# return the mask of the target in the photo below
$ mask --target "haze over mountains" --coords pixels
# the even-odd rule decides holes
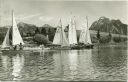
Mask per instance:
[[[100,18],[92,23],[90,27],[90,30],[98,31],[99,30],[101,32],[105,32],[109,33],[110,32],[114,34],[120,34],[127,35],[127,24],[122,23],[120,20],[109,19],[109,18],[104,17],[100,17]],[[19,22],[17,25],[19,29],[20,33],[23,38],[27,37],[31,37],[31,38],[35,36],[36,34],[40,34],[45,36],[43,37],[47,37],[48,34],[49,41],[51,41],[52,42],[56,31],[56,27],[58,26],[54,27],[49,25],[50,24],[45,24],[40,27],[37,26],[33,24],[23,23],[25,22]],[[8,28],[12,27],[10,26],[3,26],[5,27],[0,27],[0,42],[1,44],[6,34]],[[81,31],[82,30],[77,30],[77,38],[78,40],[80,35]],[[65,30],[66,35],[68,35],[68,27],[69,29],[68,25],[66,26],[64,32]],[[91,34],[94,36],[91,36],[91,37],[94,42],[96,41],[95,38],[96,40],[96,35]],[[104,39],[102,40],[106,41],[106,39]],[[108,37],[106,36],[105,36],[103,37]],[[33,41],[33,39],[30,40]]]
[[[112,20],[108,18],[104,17],[100,17],[99,19],[93,22],[90,28],[90,30],[97,30],[95,31],[100,30],[102,32],[108,32],[106,33],[110,32],[114,34],[121,34],[126,35],[127,33],[127,24],[122,23],[120,20],[116,20],[112,19]],[[45,29],[46,32],[51,32],[49,31],[50,29],[52,33],[53,28],[55,31],[56,27],[51,26],[47,24],[42,25],[44,26],[38,27],[37,26],[33,24],[29,24],[22,22],[20,22],[16,25],[18,26],[21,33],[21,35],[26,36],[27,34],[32,35],[34,35],[36,29],[37,30],[38,29],[40,33],[42,30],[43,29]],[[4,29],[8,26],[3,27],[5,28],[1,27],[0,30],[3,29]],[[1,31],[3,32],[6,30]]]

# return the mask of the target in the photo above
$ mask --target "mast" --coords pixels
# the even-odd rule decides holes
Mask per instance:
[[[86,15],[87,25],[87,29],[89,29],[88,26],[88,17]]]
[[[13,28],[13,16],[14,16],[14,11],[12,10],[12,28]],[[12,30],[13,31],[13,30]],[[13,32],[12,32],[13,33]],[[12,34],[13,35],[13,34]]]
[[[60,18],[59,24],[59,28],[60,32],[59,30],[60,34],[59,32],[60,36],[60,45],[63,45],[63,32],[61,19]]]

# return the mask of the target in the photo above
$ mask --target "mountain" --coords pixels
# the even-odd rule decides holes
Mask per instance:
[[[51,28],[53,27],[48,24],[45,24],[41,27],[46,27]]]
[[[90,30],[97,30],[95,31],[100,30],[102,32],[110,32],[116,34],[122,34],[126,35],[127,33],[127,25],[122,23],[120,20],[113,20],[115,19],[110,20],[109,18],[104,17],[100,17],[99,19],[93,22],[90,28]],[[23,22],[19,22],[17,25],[21,34],[21,35],[23,38],[26,37],[32,37],[36,35],[37,34],[41,34],[45,36],[49,35],[48,36],[49,40],[52,41],[53,41],[54,36],[56,31],[56,27],[50,26],[49,24],[45,24],[40,27],[35,26],[37,25],[32,24],[28,24]],[[7,27],[9,26],[3,26],[5,27],[0,27],[0,42],[1,44],[3,40],[7,31],[7,29],[11,26]],[[66,32],[66,35],[68,35],[68,32],[69,26],[67,26],[64,31]],[[80,33],[82,31],[78,30],[77,31],[77,36],[78,38],[76,39],[79,39]]]
[[[50,30],[54,30],[56,28],[52,26],[49,25],[49,24],[45,24],[42,26],[38,28],[43,31],[40,32],[44,31],[42,32],[46,31],[47,35],[49,31]]]
[[[110,32],[116,34],[121,34],[126,35],[127,33],[127,25],[122,23],[120,20],[113,20],[115,19],[110,20],[109,18],[104,17],[100,17],[99,19],[93,22],[90,28],[90,30],[98,30],[102,32]]]

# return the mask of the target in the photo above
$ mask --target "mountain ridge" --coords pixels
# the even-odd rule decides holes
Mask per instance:
[[[118,19],[117,20],[113,19],[111,19],[104,17],[100,17],[99,19],[93,22],[90,28],[90,30],[94,30],[98,31],[98,30],[102,32],[107,32],[110,33],[108,32],[115,34],[120,34],[127,35],[127,27],[128,25],[123,23]]]

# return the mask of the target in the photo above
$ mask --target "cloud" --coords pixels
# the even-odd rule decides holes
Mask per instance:
[[[16,19],[22,20],[26,20],[30,19],[34,17],[36,17],[42,14],[33,14],[35,15],[30,15],[26,16],[22,15],[18,16]]]
[[[14,16],[16,20],[28,20],[34,17],[36,17],[40,15],[42,14],[40,14],[28,15],[27,16],[23,14],[22,15]],[[9,18],[5,17],[2,19],[6,21],[11,21],[12,19],[12,17],[7,17]]]
[[[54,17],[42,16],[38,18],[40,19],[38,20],[44,21],[42,22],[47,22],[52,20]]]

